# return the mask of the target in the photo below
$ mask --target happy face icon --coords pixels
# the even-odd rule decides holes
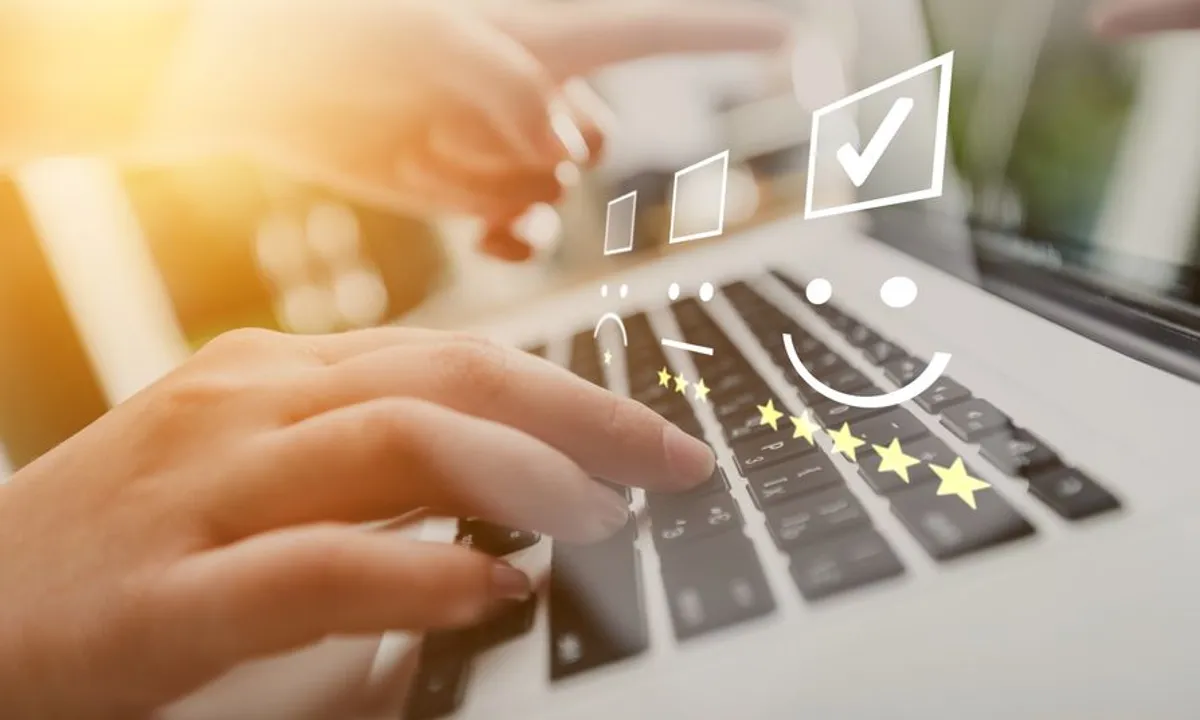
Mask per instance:
[[[826,398],[844,405],[860,408],[882,408],[891,407],[910,400],[930,388],[943,374],[951,359],[951,353],[935,352],[925,370],[908,384],[898,390],[880,395],[866,396],[853,395],[836,390],[819,380],[810,372],[797,355],[791,335],[784,333],[783,338],[785,349],[793,367],[809,386]],[[908,277],[893,277],[883,283],[880,289],[881,300],[891,308],[902,308],[912,304],[917,295],[917,285]],[[827,279],[816,278],[807,285],[805,294],[811,304],[820,305],[829,301],[832,296],[832,286]]]

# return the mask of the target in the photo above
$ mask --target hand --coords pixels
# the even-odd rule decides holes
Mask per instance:
[[[1200,0],[1118,0],[1104,4],[1095,14],[1094,21],[1098,32],[1105,36],[1118,38],[1147,33],[1185,29],[1200,29]]]
[[[325,337],[240,330],[217,339],[177,370],[23,470],[0,490],[0,691],[6,719],[135,718],[190,692],[242,660],[295,648],[329,635],[457,626],[476,622],[496,601],[529,593],[525,574],[464,547],[417,542],[367,531],[351,524],[396,517],[422,507],[448,516],[475,516],[573,541],[596,541],[627,522],[625,502],[591,477],[668,491],[690,488],[712,473],[712,451],[638,403],[618,397],[540,359],[456,334],[389,328]]]
[[[554,169],[571,156],[551,128],[548,107],[558,101],[588,144],[592,161],[599,155],[601,136],[595,112],[576,94],[560,92],[564,81],[610,63],[666,52],[769,49],[783,44],[787,28],[776,13],[742,3],[633,0],[454,2],[439,0],[214,0],[196,5],[196,17],[154,124],[160,137],[218,137],[272,163],[368,202],[409,212],[454,211],[481,217],[492,227],[504,228],[534,203],[555,201],[562,191]]]

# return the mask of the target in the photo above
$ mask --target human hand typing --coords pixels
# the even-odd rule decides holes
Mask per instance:
[[[667,491],[689,489],[712,474],[712,451],[638,403],[615,396],[543,360],[459,334],[388,328],[331,336],[289,336],[258,330],[236,331],[209,344],[184,365],[17,474],[0,492],[0,691],[6,720],[69,718],[136,718],[187,694],[241,661],[298,647],[330,635],[469,626],[501,600],[529,593],[528,578],[505,564],[464,547],[426,543],[365,531],[355,523],[398,517],[420,508],[451,516],[473,516],[571,541],[594,541],[618,530],[628,520],[626,503],[592,477]]]

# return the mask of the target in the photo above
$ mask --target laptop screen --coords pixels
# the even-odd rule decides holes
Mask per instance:
[[[951,115],[951,150],[968,199],[975,236],[975,253],[981,275],[1021,283],[1038,292],[1074,288],[1146,312],[1184,332],[1200,333],[1200,154],[1198,146],[1200,83],[1180,69],[1193,64],[1199,39],[1183,38],[1133,43],[1111,43],[1095,37],[1088,19],[1094,0],[1023,0],[1004,4],[981,0],[924,0],[929,33],[935,53],[955,50],[954,106]],[[1172,152],[1172,139],[1183,152]]]

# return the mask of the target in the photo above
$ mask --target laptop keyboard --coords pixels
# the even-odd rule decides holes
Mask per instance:
[[[739,473],[729,478],[720,468],[702,485],[682,495],[645,492],[645,508],[675,637],[681,642],[772,614],[776,606],[755,546],[743,530],[747,523],[764,523],[777,552],[786,555],[796,590],[806,602],[816,602],[905,574],[905,567],[851,488],[882,495],[901,524],[936,562],[948,561],[1035,534],[1035,527],[996,491],[974,492],[975,509],[955,496],[938,496],[939,477],[930,467],[950,468],[960,456],[930,430],[939,424],[963,442],[979,446],[981,457],[1006,475],[1025,481],[1030,494],[1064,519],[1075,521],[1119,508],[1119,500],[1079,468],[1073,467],[1034,432],[1019,426],[998,407],[948,376],[914,399],[920,416],[902,407],[863,409],[830,402],[807,385],[792,369],[782,336],[790,333],[796,353],[815,376],[838,391],[867,395],[885,392],[857,368],[865,364],[879,367],[890,382],[902,387],[920,374],[927,362],[831,304],[813,307],[819,318],[855,348],[856,357],[840,355],[744,282],[733,282],[721,292],[808,407],[792,407],[778,397],[699,302],[684,298],[669,308],[686,342],[714,348],[712,356],[691,355],[708,388],[705,404],[720,427]],[[555,682],[641,654],[650,647],[636,517],[631,514],[629,525],[608,540],[585,547],[556,541],[553,546],[548,592],[550,678]],[[464,699],[471,656],[530,630],[536,601],[532,599],[513,604],[477,628],[432,634],[426,639],[409,697],[407,718],[432,718],[452,713]],[[640,313],[623,318],[628,337],[626,363],[629,394],[690,434],[710,442],[688,398],[697,392],[688,379],[674,373],[664,387],[658,372],[672,372],[647,316]],[[499,557],[537,543],[539,536],[466,518],[459,522],[458,541]],[[806,439],[793,423],[809,419],[826,433],[849,427],[862,444],[841,453],[854,461],[858,477],[848,477],[821,446]],[[606,386],[602,359],[590,328],[569,339],[569,368],[581,378]],[[873,448],[895,441],[911,459],[906,483]],[[775,271],[774,278],[803,300],[804,283]],[[762,407],[770,399],[781,416],[775,428],[763,423]],[[742,505],[730,488],[744,485],[751,502]],[[545,345],[529,351],[545,357]],[[632,500],[628,488],[612,488]]]

